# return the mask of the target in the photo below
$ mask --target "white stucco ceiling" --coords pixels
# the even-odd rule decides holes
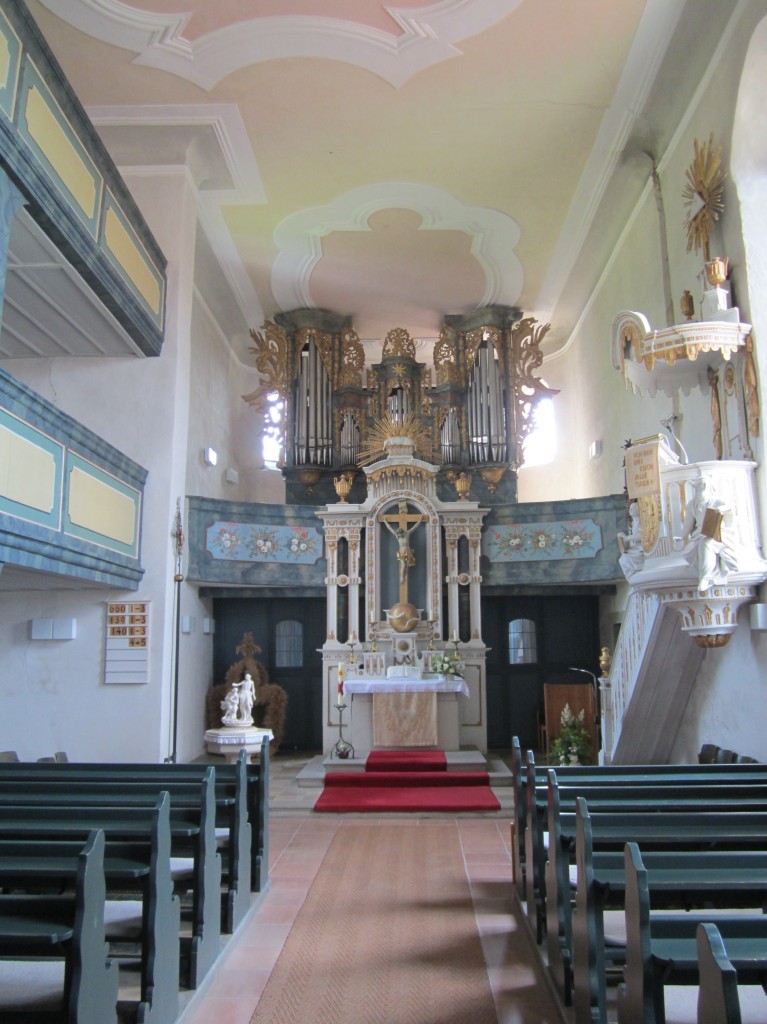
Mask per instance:
[[[444,314],[464,312],[487,303],[510,304],[553,325],[546,342],[550,351],[567,342],[578,304],[564,299],[575,265],[583,270],[584,244],[685,6],[685,0],[419,0],[397,7],[374,0],[38,0],[27,4],[119,166],[188,163],[199,190],[201,224],[248,326],[256,327],[280,310],[313,305],[351,314],[362,339],[381,339],[391,327],[404,327],[416,338],[435,338]]]

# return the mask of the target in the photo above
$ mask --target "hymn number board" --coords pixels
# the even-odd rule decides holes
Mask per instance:
[[[105,660],[105,684],[143,684],[148,682],[149,620],[150,602],[141,602],[107,603],[106,655]]]

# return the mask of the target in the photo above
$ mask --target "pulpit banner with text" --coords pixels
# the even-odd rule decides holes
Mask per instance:
[[[671,465],[678,464],[678,456],[670,449],[663,435],[656,435],[631,445],[626,451],[625,461],[627,493],[631,501],[637,504],[639,515],[642,548],[646,555],[654,550],[661,533],[662,506],[661,483],[661,465]]]

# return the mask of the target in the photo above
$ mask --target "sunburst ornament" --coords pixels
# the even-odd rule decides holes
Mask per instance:
[[[700,145],[697,139],[694,140],[694,160],[686,172],[687,184],[683,191],[684,204],[688,211],[685,221],[688,239],[687,252],[702,250],[705,263],[710,260],[709,242],[712,228],[724,209],[723,198],[724,182],[728,173],[721,167],[722,146],[715,147],[713,133],[707,142]]]
[[[386,442],[396,438],[406,437],[413,442],[416,454],[425,460],[433,463],[439,461],[439,456],[434,452],[430,426],[420,416],[410,413],[403,418],[394,418],[389,414],[376,418],[368,431],[367,440],[363,443],[357,462],[361,467],[386,457]]]

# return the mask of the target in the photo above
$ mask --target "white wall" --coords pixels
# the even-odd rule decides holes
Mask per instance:
[[[146,572],[137,592],[107,590],[45,591],[0,594],[0,748],[13,748],[27,759],[52,753],[52,749],[65,749],[71,758],[160,761],[170,750],[171,697],[174,671],[173,640],[174,568],[170,540],[177,498],[184,496],[189,404],[188,390],[192,277],[196,208],[194,190],[183,168],[171,174],[125,178],[168,260],[167,333],[160,358],[8,360],[3,368],[148,469],[142,520],[142,565]],[[109,686],[103,684],[106,601],[144,600],[151,601],[150,680],[147,685]],[[65,642],[29,642],[28,619],[66,615],[77,619],[77,639]]]

